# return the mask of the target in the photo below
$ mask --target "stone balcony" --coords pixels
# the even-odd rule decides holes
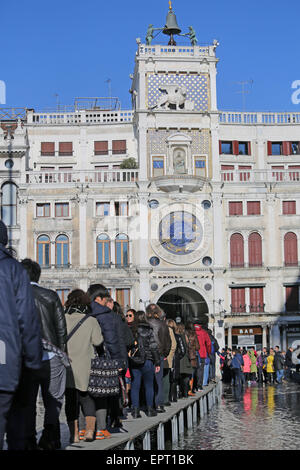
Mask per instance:
[[[243,112],[227,111],[229,112],[220,111],[219,118],[220,124],[241,125],[291,125],[300,124],[300,112],[296,113],[297,112]]]
[[[221,176],[221,180],[226,183],[276,183],[281,183],[300,182],[300,169],[295,168],[286,170],[284,169],[264,169],[260,170],[250,169],[239,170],[235,169],[223,170],[220,171]]]
[[[123,170],[118,169],[114,170],[100,170],[82,171],[78,170],[60,171],[49,170],[39,171],[28,171],[24,173],[22,183],[28,184],[47,185],[72,185],[80,183],[101,184],[131,184],[137,182],[139,178],[139,170]]]
[[[157,188],[164,192],[170,193],[171,192],[184,192],[193,193],[199,191],[201,191],[203,187],[207,180],[206,178],[198,176],[190,175],[164,175],[162,176],[153,177],[152,180],[155,184]]]

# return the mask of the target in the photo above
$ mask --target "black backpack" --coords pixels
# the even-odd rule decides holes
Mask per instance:
[[[138,335],[137,340],[136,338],[135,345],[132,347],[131,352],[129,358],[130,358],[130,362],[133,367],[140,366],[144,365],[144,364],[146,360],[146,354],[142,338]]]

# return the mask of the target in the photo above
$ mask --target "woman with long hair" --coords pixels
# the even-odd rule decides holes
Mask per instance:
[[[190,381],[190,390],[188,391],[188,395],[193,396],[195,395],[194,391],[196,388],[198,360],[197,357],[197,353],[200,347],[193,323],[189,321],[186,326],[187,342],[188,354],[193,370],[192,377]]]
[[[175,332],[181,337],[185,349],[185,353],[180,360],[180,374],[179,381],[180,393],[183,398],[188,398],[189,386],[190,381],[192,377],[193,372],[193,368],[188,353],[188,344],[189,340],[183,323],[181,323],[176,325]]]

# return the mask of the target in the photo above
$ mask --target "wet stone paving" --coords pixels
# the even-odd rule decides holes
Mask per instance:
[[[300,435],[299,431],[300,419],[300,384],[288,382],[283,384],[268,385],[262,384],[252,384],[243,388],[231,386],[230,384],[223,384],[220,403],[215,405],[193,430],[188,431],[173,450],[296,450],[300,449]]]

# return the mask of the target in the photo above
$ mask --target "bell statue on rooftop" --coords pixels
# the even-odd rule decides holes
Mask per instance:
[[[189,28],[190,32],[187,34],[190,38],[190,39],[192,46],[193,46],[197,45],[198,41],[196,35],[196,33],[193,27],[191,25]]]

